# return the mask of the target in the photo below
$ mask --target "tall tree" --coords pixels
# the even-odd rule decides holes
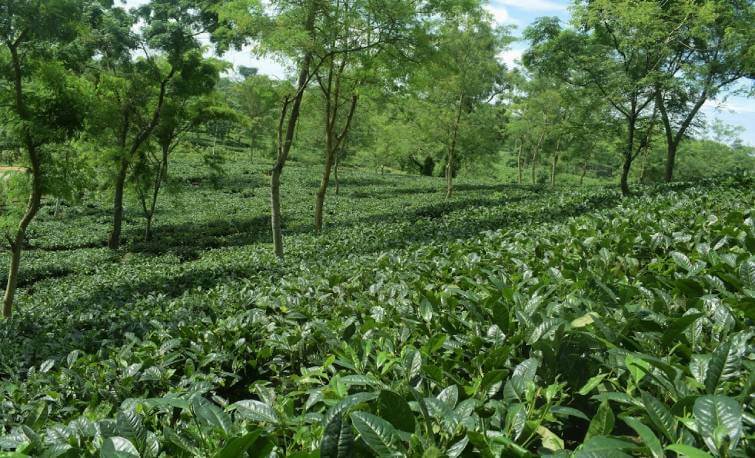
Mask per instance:
[[[461,14],[445,18],[437,28],[437,51],[422,73],[424,78],[423,85],[429,100],[443,109],[439,121],[443,123],[447,134],[445,142],[446,153],[445,162],[446,195],[450,198],[453,192],[453,180],[460,160],[457,158],[460,127],[463,123],[463,118],[471,113],[481,104],[490,102],[504,82],[505,68],[497,58],[511,40],[507,29],[493,26],[492,17],[479,5]]]
[[[241,114],[243,126],[248,129],[248,136],[250,160],[253,160],[255,152],[264,149],[265,145],[270,146],[270,138],[274,146],[275,140],[273,135],[277,118],[277,109],[280,104],[283,92],[290,91],[289,83],[276,81],[267,76],[248,72],[243,80],[232,84],[226,96],[228,104]]]
[[[112,249],[120,248],[124,208],[124,195],[129,171],[158,126],[170,87],[170,83],[183,73],[193,72],[200,46],[196,36],[207,28],[205,14],[187,1],[153,0],[129,14],[117,7],[111,10],[111,26],[105,30],[105,35],[113,41],[103,40],[103,57],[98,63],[101,67],[95,77],[98,81],[98,94],[103,103],[99,109],[101,117],[93,123],[95,137],[110,135],[114,140],[113,154],[116,164],[116,172],[113,185],[113,224],[107,245]]]
[[[655,107],[656,87],[661,78],[660,67],[670,55],[671,45],[678,37],[683,24],[678,23],[679,17],[664,14],[664,4],[652,0],[595,0],[575,2],[572,12],[575,29],[562,29],[557,18],[542,18],[525,31],[525,37],[533,43],[522,59],[528,67],[559,77],[569,84],[597,90],[612,108],[615,116],[624,122],[624,142],[620,151],[623,161],[620,179],[620,187],[623,195],[630,195],[628,178],[634,161],[644,149],[649,139],[657,114]]]
[[[76,0],[7,0],[0,3],[0,78],[0,122],[5,125],[5,134],[24,149],[24,161],[29,173],[30,189],[26,206],[13,233],[6,235],[12,252],[3,302],[3,317],[11,317],[18,276],[22,249],[28,228],[39,211],[43,195],[47,191],[45,181],[46,170],[54,159],[48,146],[66,141],[78,132],[82,125],[88,91],[84,82],[77,76],[83,62],[89,58],[86,47],[76,42],[86,36],[92,22],[96,20],[95,8],[87,2]]]
[[[706,0],[689,2],[677,1],[668,6],[668,14],[673,13],[684,21],[680,36],[670,44],[674,52],[663,65],[664,74],[658,85],[656,102],[661,115],[666,144],[666,158],[664,179],[668,182],[673,179],[675,161],[679,145],[706,101],[726,94],[729,89],[742,79],[755,77],[755,30],[752,25],[755,21],[755,3],[745,0]]]
[[[228,108],[219,105],[214,99],[219,99],[218,94],[210,95],[219,78],[219,71],[227,67],[223,63],[216,60],[203,58],[198,50],[186,56],[187,63],[167,88],[163,108],[153,135],[158,151],[157,155],[153,148],[146,146],[140,149],[134,162],[134,171],[133,176],[138,197],[145,220],[145,240],[150,240],[152,236],[152,223],[155,213],[159,194],[163,183],[167,181],[170,155],[180,143],[186,133],[211,120],[233,118],[234,113]]]
[[[305,91],[322,66],[327,68],[329,62],[340,62],[340,58],[373,49],[384,43],[406,42],[404,46],[394,46],[392,57],[397,59],[413,53],[431,17],[456,10],[466,2],[461,0],[444,2],[417,2],[413,0],[390,0],[379,2],[360,0],[339,0],[335,2],[316,0],[279,0],[268,2],[264,6],[257,2],[237,0],[229,2],[221,10],[220,21],[232,18],[236,26],[235,35],[257,39],[257,52],[277,55],[295,63],[297,76],[293,94],[284,98],[278,125],[277,157],[271,171],[271,221],[274,250],[278,257],[283,257],[282,217],[280,195],[281,175],[290,153]],[[333,40],[333,26],[338,33],[338,39]],[[343,40],[342,36],[356,36],[357,39]],[[350,19],[341,23],[347,10]]]

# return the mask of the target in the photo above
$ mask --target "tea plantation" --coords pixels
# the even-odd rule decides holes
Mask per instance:
[[[14,318],[0,322],[0,457],[235,457],[466,456],[651,457],[754,456],[755,328],[755,182],[746,174],[639,190],[632,198],[622,198],[615,187],[544,189],[459,180],[454,197],[446,200],[440,179],[342,169],[339,195],[329,192],[323,234],[313,235],[311,214],[319,169],[290,163],[283,179],[285,261],[277,260],[270,247],[268,178],[263,167],[231,159],[217,175],[192,156],[177,156],[170,169],[170,188],[159,203],[152,242],[143,242],[143,224],[136,201],[127,203],[123,250],[111,251],[104,246],[111,221],[108,200],[87,200],[72,207],[47,201],[29,233]],[[1,254],[0,269],[6,269],[7,253]]]

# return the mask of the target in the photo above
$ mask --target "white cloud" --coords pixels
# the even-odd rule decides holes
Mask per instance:
[[[755,103],[745,98],[737,98],[737,100],[726,100],[722,102],[714,100],[707,100],[703,106],[703,110],[708,112],[719,111],[743,114],[755,114]]]
[[[506,8],[502,6],[489,4],[484,7],[488,13],[492,15],[494,20],[498,25],[513,24],[519,22],[512,18]]]
[[[518,49],[510,49],[498,54],[498,58],[506,64],[508,68],[518,67],[524,50]]]
[[[504,6],[509,6],[529,11],[558,11],[565,10],[567,6],[566,4],[550,0],[492,0],[490,4]]]

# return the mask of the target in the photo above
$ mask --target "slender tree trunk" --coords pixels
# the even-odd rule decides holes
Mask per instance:
[[[555,188],[557,170],[557,166],[559,158],[559,153],[560,152],[556,151],[553,157],[551,172],[551,177],[550,184],[551,188]]]
[[[277,159],[271,171],[271,180],[270,184],[271,196],[271,226],[273,239],[274,251],[278,258],[283,258],[284,252],[283,245],[280,191],[281,175],[290,151],[299,116],[302,99],[310,77],[309,72],[312,59],[312,52],[306,52],[301,63],[297,84],[297,91],[292,101],[286,98],[281,112],[278,130],[278,138]],[[314,7],[310,7],[306,24],[306,30],[311,34],[314,28],[315,12]],[[283,128],[289,103],[292,105],[284,136]]]
[[[556,147],[554,153],[551,170],[550,183],[551,188],[554,188],[555,186],[557,170],[557,166],[559,158],[560,151],[560,137],[556,143]]]
[[[531,163],[531,181],[534,186],[536,183],[536,171],[538,155],[540,149],[545,135],[545,131],[543,131],[540,136],[536,145],[532,152]]]
[[[326,155],[326,159],[324,167],[323,174],[320,185],[316,194],[315,211],[315,232],[319,234],[322,229],[324,202],[327,190],[329,180],[334,161],[334,152],[330,150],[330,152]],[[327,142],[332,143],[332,139]],[[330,144],[327,148],[331,148]]]
[[[664,127],[667,149],[667,156],[666,160],[664,178],[666,182],[672,182],[677,149],[685,133],[691,124],[693,120],[708,98],[710,79],[707,79],[705,86],[692,109],[684,119],[676,132],[673,130],[666,108],[662,93],[658,88],[656,91],[656,109],[660,110],[662,123]]]
[[[453,180],[454,170],[455,152],[461,115],[463,104],[464,95],[462,93],[459,98],[456,116],[454,122],[452,133],[451,143],[449,148],[448,159],[446,167],[446,173],[447,187],[446,198],[451,198],[453,191]]]
[[[168,161],[170,149],[170,145],[168,144],[162,146],[162,158],[158,172],[154,182],[150,205],[147,217],[147,221],[145,233],[145,241],[150,241],[152,238],[152,224],[156,209],[158,198],[162,183],[167,179],[167,175]]]
[[[280,199],[280,182],[281,170],[273,168],[271,175],[271,221],[273,236],[274,249],[275,253],[279,258],[283,258],[283,250]]]
[[[626,121],[628,122],[627,129],[627,140],[626,149],[624,153],[624,159],[620,181],[620,188],[623,196],[626,197],[631,194],[628,180],[634,156],[635,133],[637,116],[635,112],[635,104],[633,104],[631,114]]]
[[[523,142],[520,142],[518,150],[517,158],[518,176],[517,182],[520,186],[522,183],[523,179],[522,174],[523,176],[523,159],[522,155],[523,151]]]
[[[120,161],[118,174],[116,180],[114,192],[113,215],[113,225],[108,242],[108,247],[113,250],[119,249],[121,241],[121,236],[123,216],[123,203],[125,184],[128,168],[128,162],[125,158]]]
[[[340,186],[339,175],[338,170],[339,172],[339,162],[340,162],[339,158],[340,154],[336,154],[334,166],[334,180],[335,188],[334,190],[336,195],[338,195]]]
[[[35,158],[32,161],[32,190],[28,201],[26,210],[18,226],[15,234],[10,245],[11,253],[11,257],[3,303],[3,317],[10,318],[12,314],[13,305],[17,283],[23,245],[28,227],[36,215],[40,207],[42,192],[41,173],[39,169],[39,159],[36,149],[33,145],[29,144],[32,148],[28,155]]]
[[[160,181],[167,182],[168,178],[168,170],[170,147],[162,146],[162,160],[160,177]]]
[[[642,154],[642,160],[640,168],[640,173],[638,179],[638,184],[642,184],[644,182],[645,178],[646,171],[648,158],[649,154],[649,150],[647,148]]]
[[[27,230],[40,208],[42,193],[42,183],[41,162],[37,148],[29,132],[24,132],[24,140],[29,160],[31,175],[31,191],[25,212],[20,221],[13,238],[9,240],[10,244],[11,254],[6,287],[3,302],[3,318],[11,318],[13,310],[13,305],[17,284],[22,250]],[[20,118],[24,120],[29,118],[25,102],[23,98],[22,75],[21,63],[15,46],[9,46],[13,70],[14,82],[15,108]]]
[[[136,136],[127,153],[122,150],[122,154],[126,153],[121,159],[115,186],[113,216],[113,227],[108,242],[108,248],[115,250],[119,249],[121,242],[121,235],[123,215],[123,199],[128,168],[131,160],[135,155],[139,149],[149,138],[159,121],[165,98],[168,83],[175,74],[175,68],[171,68],[170,73],[160,82],[160,89],[155,109],[149,122]],[[125,146],[125,142],[127,131],[127,122],[122,133],[122,147]]]
[[[249,148],[250,156],[250,162],[253,162],[254,158],[254,145],[256,137],[254,134],[254,130],[252,128],[250,131],[250,150]]]
[[[581,187],[583,184],[584,179],[587,172],[587,168],[588,162],[587,164],[587,159],[584,159],[583,161],[579,184],[580,184]]]
[[[665,171],[664,178],[666,182],[671,182],[673,179],[673,175],[675,164],[676,155],[677,149],[677,143],[673,141],[667,144],[667,156],[665,166]]]
[[[328,130],[326,133],[326,159],[320,186],[316,194],[315,211],[315,232],[319,234],[322,230],[323,216],[323,209],[331,172],[336,159],[337,151],[344,138],[348,131],[356,107],[357,99],[356,94],[352,98],[352,103],[347,118],[346,122],[340,134],[336,135],[334,130],[335,126],[337,110],[327,114],[328,124]],[[331,104],[328,105],[331,107],[336,107],[338,102],[337,99]]]
[[[620,182],[620,188],[623,196],[629,196],[631,192],[629,187],[628,180],[629,175],[631,168],[632,161],[631,156],[626,156],[623,164]]]
[[[152,224],[153,214],[151,214],[146,217],[146,221],[144,237],[145,242],[149,242],[152,238]]]

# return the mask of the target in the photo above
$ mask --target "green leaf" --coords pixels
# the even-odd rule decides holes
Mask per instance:
[[[589,422],[591,420],[583,412],[577,409],[569,407],[563,406],[553,406],[550,410],[554,415],[561,416],[570,416],[582,419]]]
[[[631,417],[622,417],[622,420],[635,431],[639,435],[643,442],[648,448],[653,458],[665,458],[662,446],[658,438],[652,430],[638,419]]]
[[[591,438],[597,436],[604,436],[610,434],[614,428],[615,418],[608,401],[604,401],[600,405],[595,415],[590,422],[585,437],[585,441],[587,441]]]
[[[140,455],[137,449],[131,441],[123,437],[117,436],[106,438],[100,450],[100,458],[139,458]]]
[[[347,421],[344,421],[340,414],[333,417],[331,421],[326,426],[320,448],[320,458],[349,458],[353,456],[354,452],[354,437],[351,424]]]
[[[360,392],[347,396],[331,407],[324,416],[323,420],[326,424],[330,422],[332,418],[344,412],[350,408],[366,402],[368,402],[376,398],[377,394],[373,392]]]
[[[408,353],[405,361],[407,374],[410,380],[414,378],[419,375],[422,365],[422,357],[420,352],[416,350],[412,350],[412,351]]]
[[[433,308],[431,303],[425,298],[423,298],[420,303],[419,311],[419,315],[424,321],[428,322],[432,320],[433,312]]]
[[[255,431],[243,435],[235,437],[228,441],[224,447],[213,456],[216,458],[234,458],[244,456],[246,451],[256,442],[262,431]]]
[[[634,444],[621,440],[609,437],[601,436],[596,436],[587,441],[578,448],[572,456],[572,458],[625,458],[630,456],[622,451],[637,448]]]
[[[537,427],[536,432],[541,437],[541,441],[543,448],[553,451],[562,450],[564,449],[564,441],[557,435],[547,428],[541,425]]]
[[[733,450],[743,435],[742,416],[742,410],[737,400],[721,395],[706,395],[697,399],[694,404],[693,413],[699,431],[706,445],[715,455],[723,445],[724,438],[728,441],[728,449]]]
[[[363,440],[372,450],[379,457],[392,457],[401,456],[401,453],[395,450],[396,432],[392,425],[383,419],[374,415],[361,411],[355,411],[350,416],[353,424]]]
[[[643,391],[641,395],[647,416],[658,430],[660,430],[667,439],[672,442],[675,440],[676,426],[677,423],[672,414],[666,406],[654,397],[648,393]]]
[[[458,399],[458,387],[455,385],[450,385],[444,389],[438,394],[437,399],[447,404],[452,409],[456,406]]]
[[[502,300],[498,300],[493,303],[492,307],[493,317],[493,321],[502,331],[507,332],[509,327],[509,311],[505,304],[504,304]]]
[[[450,458],[456,458],[462,454],[466,448],[469,442],[469,438],[465,435],[464,437],[449,447],[446,452],[446,456]]]
[[[663,334],[661,340],[664,345],[668,346],[672,344],[678,337],[682,335],[687,328],[704,314],[698,312],[683,316],[673,321]]]
[[[600,384],[605,378],[608,374],[597,374],[589,379],[586,383],[577,393],[584,396],[588,394]]]
[[[681,267],[687,271],[693,271],[694,267],[690,260],[685,254],[678,252],[671,252],[671,256],[677,265]]]
[[[641,381],[647,373],[651,372],[652,368],[651,364],[646,361],[631,354],[627,354],[625,357],[625,364],[631,375],[635,383],[638,387]]]
[[[231,408],[236,410],[241,417],[255,421],[266,422],[274,424],[278,423],[279,419],[277,414],[273,408],[267,404],[256,400],[242,400],[232,404]]]
[[[710,454],[697,448],[684,444],[673,444],[666,447],[666,449],[675,452],[679,457],[700,458],[713,458]]]
[[[448,404],[434,397],[429,397],[424,399],[426,405],[431,416],[438,420],[443,425],[447,432],[452,433],[461,421],[461,420]]]
[[[143,424],[141,417],[134,410],[128,410],[126,411],[119,411],[116,416],[116,434],[127,438],[133,441],[138,448],[143,448],[146,443],[147,431]]]
[[[399,395],[392,391],[386,390],[382,390],[379,395],[377,405],[379,415],[393,425],[397,429],[408,432],[415,432],[415,419],[407,401]]]
[[[553,318],[545,320],[539,324],[534,328],[527,341],[527,345],[532,345],[544,338],[547,338],[556,332],[563,325],[564,321],[558,318]]]
[[[739,277],[743,284],[744,288],[755,289],[755,258],[750,258],[742,263],[739,268]]]
[[[199,423],[213,428],[222,430],[226,435],[230,431],[232,423],[230,418],[224,411],[214,404],[207,400],[199,396],[192,398],[192,409]]]
[[[167,426],[163,428],[163,434],[166,439],[171,443],[175,445],[181,449],[193,455],[197,455],[200,454],[199,450],[185,438],[180,435],[174,430]]]
[[[726,341],[718,346],[713,353],[711,358],[708,363],[705,379],[706,392],[709,394],[714,394],[719,386],[720,383],[729,379],[737,372],[739,365],[740,359],[737,353],[732,348],[731,341]]]
[[[586,314],[571,321],[570,325],[574,328],[579,328],[587,326],[594,323],[594,318],[599,315],[593,312],[590,312]]]

